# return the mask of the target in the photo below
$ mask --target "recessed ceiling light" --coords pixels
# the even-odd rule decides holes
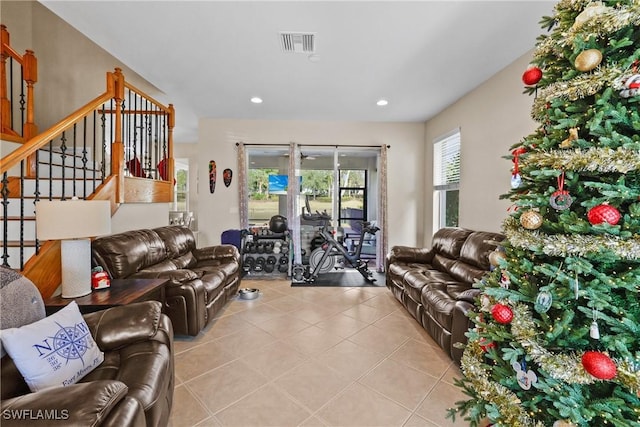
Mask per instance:
[[[263,102],[262,98],[258,97],[252,97],[250,100],[252,103],[259,104]]]
[[[384,106],[388,105],[388,101],[385,99],[381,99],[376,102],[376,105],[380,106]]]

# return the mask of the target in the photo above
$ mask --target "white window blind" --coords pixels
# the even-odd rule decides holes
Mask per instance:
[[[460,131],[454,133],[435,141],[434,148],[434,190],[445,190],[454,188],[458,188],[460,181]]]

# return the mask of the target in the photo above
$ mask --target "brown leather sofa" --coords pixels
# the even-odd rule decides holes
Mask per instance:
[[[216,314],[236,293],[240,283],[240,253],[234,245],[221,245],[201,248],[197,248],[193,232],[188,227],[178,226],[167,226],[153,229],[135,230],[94,239],[92,243],[92,262],[94,266],[101,266],[112,279],[137,278],[166,278],[170,280],[165,286],[165,312],[172,321],[175,334],[196,336]]]
[[[473,283],[481,278],[490,268],[488,256],[504,238],[503,234],[456,228],[443,228],[434,234],[431,248],[415,248],[403,246],[394,246],[386,257],[386,285],[409,312],[444,350],[459,364],[463,350],[456,347],[456,343],[466,343],[467,339],[465,333],[471,325],[466,313],[474,307],[474,300],[480,291],[472,287]]]
[[[64,387],[60,386],[32,392],[9,355],[4,355],[0,363],[1,400],[0,405],[0,422],[3,427],[34,425],[59,426],[167,426],[172,405],[174,385],[173,332],[169,318],[161,313],[161,304],[155,300],[107,309],[83,316],[97,345],[104,353],[104,361],[92,371],[75,384]],[[24,277],[12,278],[16,273],[0,267],[0,295],[2,299],[1,328],[18,327],[32,323],[45,317],[44,303],[35,285]]]

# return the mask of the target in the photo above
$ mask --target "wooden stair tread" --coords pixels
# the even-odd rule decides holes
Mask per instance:
[[[9,247],[20,247],[21,245],[21,241],[19,240],[7,240],[6,242],[6,246]],[[23,240],[22,242],[22,246],[25,247],[35,247],[36,245],[36,241],[34,240]]]

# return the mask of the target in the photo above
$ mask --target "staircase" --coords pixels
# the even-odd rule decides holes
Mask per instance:
[[[0,214],[0,234],[6,237],[6,243],[0,256],[3,266],[23,270],[27,260],[38,253],[39,246],[36,238],[35,217],[35,200],[63,200],[75,197],[86,199],[94,193],[98,185],[102,183],[103,174],[101,170],[96,169],[93,161],[88,162],[93,168],[82,167],[82,157],[76,154],[67,154],[62,152],[58,150],[38,150],[37,173],[38,179],[31,177],[23,177],[21,182],[19,173],[9,175],[7,185],[9,189],[6,206]]]
[[[0,106],[2,110],[0,117],[0,193],[1,197],[0,226],[2,241],[0,260],[3,266],[19,270],[35,283],[45,298],[53,294],[61,282],[60,241],[37,241],[35,226],[35,203],[40,200],[65,200],[73,197],[111,201],[112,215],[122,203],[167,203],[173,201],[173,132],[175,113],[172,105],[165,106],[126,82],[120,68],[106,74],[106,91],[39,134],[34,118],[33,86],[37,79],[37,62],[31,50],[20,56],[9,45],[9,36],[6,27],[0,25],[2,54],[0,58]],[[18,64],[19,72],[6,73]],[[18,83],[13,81],[13,75],[23,76]]]

